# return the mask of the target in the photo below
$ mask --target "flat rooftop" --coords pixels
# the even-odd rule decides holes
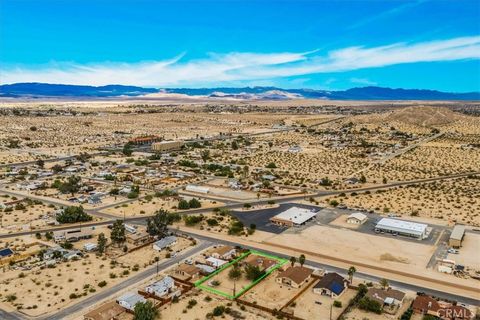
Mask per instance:
[[[317,211],[313,211],[313,210],[296,207],[291,207],[285,211],[271,218],[274,219],[279,220],[290,221],[294,223],[295,224],[301,224],[309,220],[315,216],[317,215]]]
[[[428,226],[427,224],[419,223],[395,219],[387,218],[383,218],[377,223],[376,228],[398,229],[410,231],[418,233],[424,233],[426,229]]]

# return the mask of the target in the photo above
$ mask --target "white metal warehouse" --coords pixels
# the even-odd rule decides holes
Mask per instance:
[[[428,225],[426,224],[418,223],[407,221],[395,219],[387,218],[382,218],[377,224],[374,231],[382,231],[394,234],[404,235],[421,239],[425,239],[427,236],[427,231]]]

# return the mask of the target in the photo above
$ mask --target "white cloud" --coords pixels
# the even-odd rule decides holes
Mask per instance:
[[[370,86],[374,86],[378,84],[377,82],[369,80],[370,79],[364,78],[356,78],[354,77],[349,79],[351,83],[365,85]]]
[[[170,60],[156,61],[147,61],[135,63],[102,63],[83,65],[71,63],[55,63],[34,68],[23,66],[1,69],[0,83],[33,82],[100,85],[111,84],[119,84],[162,87],[173,86],[200,86],[252,82],[268,81],[283,77],[300,76],[318,73],[342,72],[368,68],[373,68],[406,63],[480,59],[480,36],[474,36],[418,43],[398,43],[371,48],[359,46],[330,51],[325,56],[316,51],[297,53],[242,53],[236,52],[225,54],[212,53],[203,59],[184,61],[186,56],[182,54]]]

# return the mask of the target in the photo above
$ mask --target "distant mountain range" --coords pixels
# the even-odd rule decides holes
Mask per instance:
[[[396,89],[370,86],[338,91],[334,91],[307,89],[283,89],[275,87],[214,88],[175,88],[161,89],[119,85],[89,86],[36,83],[17,83],[0,86],[0,97],[21,98],[43,98],[47,97],[68,98],[100,98],[149,96],[154,97],[158,96],[167,97],[172,94],[178,97],[184,96],[217,99],[262,100],[314,99],[337,100],[480,100],[480,92],[456,93],[442,92],[433,90],[411,89]]]

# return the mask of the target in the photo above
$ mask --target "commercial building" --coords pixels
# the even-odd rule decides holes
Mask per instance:
[[[463,225],[455,225],[454,229],[453,229],[449,239],[449,246],[453,247],[454,248],[460,248],[464,237],[465,235],[465,226]]]
[[[418,223],[396,219],[386,218],[382,218],[375,227],[375,232],[384,232],[391,233],[395,235],[402,235],[416,238],[420,239],[424,239],[428,237],[427,231],[428,225],[426,224]]]
[[[165,152],[179,150],[183,147],[184,144],[183,141],[163,141],[159,142],[156,142],[152,144],[152,151],[159,152]]]
[[[368,219],[366,215],[362,213],[358,212],[357,212],[350,214],[347,218],[347,223],[352,224],[361,224],[365,223]]]
[[[313,218],[317,215],[316,211],[308,209],[296,207],[291,207],[285,211],[269,219],[271,222],[280,225],[291,227],[297,225],[301,225]]]

